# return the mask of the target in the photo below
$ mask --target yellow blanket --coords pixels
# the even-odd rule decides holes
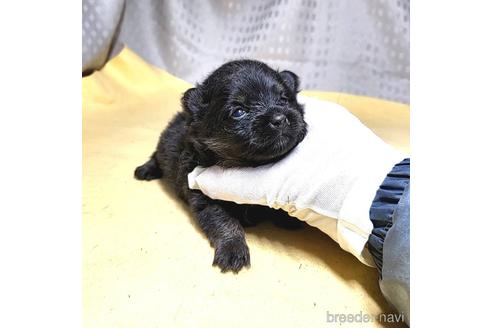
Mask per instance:
[[[142,182],[133,179],[133,169],[144,162],[155,148],[159,134],[174,114],[180,110],[180,96],[191,85],[148,64],[128,49],[124,50],[101,70],[83,79],[83,211],[84,327],[116,327],[327,327],[327,313],[376,315],[390,310],[379,290],[377,272],[359,262],[321,232],[313,228],[296,231],[285,231],[266,223],[247,230],[247,240],[250,247],[252,267],[236,275],[220,273],[219,269],[212,267],[213,250],[188,212],[160,181]],[[406,105],[348,94],[309,91],[304,94],[338,102],[348,108],[387,142],[405,151],[409,150],[409,111]],[[380,322],[355,325],[382,327]]]

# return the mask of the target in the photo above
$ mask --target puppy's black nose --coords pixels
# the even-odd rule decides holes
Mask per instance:
[[[283,128],[289,124],[289,122],[287,118],[284,114],[280,113],[277,113],[272,116],[270,123],[274,128]]]

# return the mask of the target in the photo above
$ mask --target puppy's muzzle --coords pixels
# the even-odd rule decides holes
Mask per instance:
[[[286,115],[282,113],[277,113],[273,114],[270,120],[270,126],[275,129],[283,129],[290,125],[290,122]]]

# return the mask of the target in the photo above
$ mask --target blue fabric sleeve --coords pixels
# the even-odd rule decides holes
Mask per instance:
[[[387,176],[378,190],[370,210],[370,217],[373,223],[374,227],[368,241],[368,247],[373,257],[379,272],[380,278],[379,284],[382,292],[386,299],[396,310],[404,315],[405,322],[410,325],[410,231],[409,227],[410,221],[410,158],[405,160],[397,164]]]

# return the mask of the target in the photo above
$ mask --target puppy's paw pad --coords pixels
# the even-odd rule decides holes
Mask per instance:
[[[239,239],[229,240],[221,243],[216,247],[213,265],[218,265],[222,272],[232,271],[236,273],[244,267],[248,267],[250,264],[250,256],[248,247],[244,240]]]

